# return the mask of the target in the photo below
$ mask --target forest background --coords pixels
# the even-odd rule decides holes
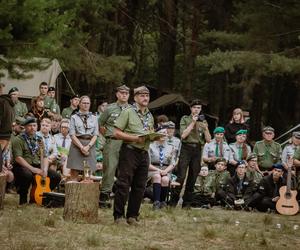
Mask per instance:
[[[76,93],[90,93],[92,98],[102,97],[113,101],[113,88],[121,83],[134,87],[143,83],[154,87],[161,93],[180,93],[188,100],[198,98],[208,103],[206,111],[219,117],[219,122],[222,126],[227,122],[233,109],[237,106],[250,111],[251,139],[259,139],[261,124],[271,124],[280,133],[300,122],[300,1],[293,0],[147,0],[0,0],[0,56],[0,68],[7,68],[12,75],[18,76],[14,66],[18,66],[28,70],[40,67],[35,63],[27,63],[18,59],[37,57],[54,58],[58,59]]]

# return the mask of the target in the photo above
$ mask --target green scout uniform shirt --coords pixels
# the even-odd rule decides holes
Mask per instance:
[[[249,180],[253,181],[255,188],[257,188],[260,182],[263,177],[262,174],[256,171],[251,171],[247,170],[246,172],[246,176]]]
[[[300,160],[300,146],[295,152],[293,158],[299,160]]]
[[[128,104],[123,106],[119,105],[116,101],[115,103],[109,104],[106,110],[100,115],[99,120],[100,127],[104,127],[106,128],[105,137],[113,137],[113,133],[114,127],[116,120],[120,115],[120,114],[123,109],[128,107]]]
[[[15,104],[14,107],[15,112],[15,116],[16,118],[19,117],[24,117],[26,113],[27,114],[28,112],[27,105],[24,103],[18,100]]]
[[[230,177],[230,173],[226,170],[221,172],[215,170],[211,171],[214,173],[215,179],[215,189],[218,190],[220,188],[224,188],[228,181]]]
[[[65,118],[70,119],[73,111],[74,111],[71,106],[70,107],[64,108],[62,112],[62,117]]]
[[[261,170],[265,171],[266,170],[270,170],[273,164],[280,162],[281,155],[282,151],[280,144],[273,141],[271,143],[267,143],[266,144],[264,140],[256,142],[253,151],[257,156],[258,158],[258,164]]]
[[[199,122],[197,121],[190,133],[186,138],[181,141],[184,143],[199,143],[202,145],[204,145],[205,141],[204,136],[204,131],[202,127],[199,127],[199,124],[204,123],[206,123],[206,121],[202,122]],[[192,115],[186,116],[188,115],[186,115],[182,117],[180,121],[180,135],[182,135],[183,131],[192,123],[193,119],[192,120]]]
[[[206,195],[211,195],[216,192],[215,177],[216,176],[212,173],[209,173],[208,176],[199,176],[197,177],[194,189],[194,192],[201,193],[199,194]]]
[[[52,113],[51,108],[52,110],[54,103],[55,105],[55,100],[52,98],[48,96],[44,96],[44,105],[45,109],[47,109],[51,111]]]
[[[146,110],[142,114],[140,110],[136,110],[135,107],[131,106],[121,112],[120,116],[117,119],[115,123],[115,127],[120,129],[126,133],[133,135],[138,135],[147,134],[147,132],[155,131],[154,130],[154,119],[148,108],[144,109]],[[130,144],[135,147],[143,150],[148,151],[150,143],[150,140],[146,138],[145,143],[141,144],[133,142],[124,142]],[[145,126],[147,128],[144,128],[144,124]]]
[[[35,154],[33,156],[27,144],[20,134],[19,136],[18,136],[13,140],[12,141],[12,151],[13,157],[14,159],[19,156],[23,157],[26,161],[28,163],[31,165],[40,165],[40,153],[38,149],[38,152]]]

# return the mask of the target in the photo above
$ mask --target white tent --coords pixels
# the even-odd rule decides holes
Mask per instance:
[[[39,95],[39,84],[42,82],[46,82],[50,86],[55,87],[57,77],[62,71],[60,66],[58,60],[54,59],[50,63],[48,59],[36,58],[32,60],[38,60],[42,63],[46,63],[44,64],[50,66],[44,70],[36,70],[29,72],[23,72],[19,70],[27,76],[33,76],[25,79],[14,79],[9,76],[7,70],[0,70],[5,76],[1,78],[1,82],[2,82],[6,85],[4,89],[4,93],[8,93],[9,90],[13,87],[18,87],[21,97],[28,98]]]

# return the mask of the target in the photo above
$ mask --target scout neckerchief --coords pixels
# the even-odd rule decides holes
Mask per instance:
[[[241,144],[236,143],[236,144],[238,151],[238,160],[242,160],[243,156],[243,148]]]
[[[86,131],[88,128],[87,121],[89,117],[89,114],[91,113],[85,113],[77,112],[77,114],[83,123],[83,125]]]
[[[39,146],[37,142],[40,138],[36,135],[31,138],[30,138],[25,132],[21,134],[22,137],[25,141],[30,151],[33,156],[36,154],[37,154],[38,150],[39,150]]]
[[[216,140],[216,144],[215,153],[216,157],[223,157],[223,144],[222,140],[221,142],[217,142]]]
[[[160,144],[158,147],[159,147],[159,159],[160,167],[162,168],[163,167],[164,155],[164,151],[163,153],[164,146]]]
[[[151,113],[149,112],[147,112],[145,119],[144,116],[141,112],[139,112],[137,107],[135,102],[132,106],[133,106],[133,108],[137,114],[140,119],[143,126],[143,130],[145,131],[150,130],[149,124],[150,116],[151,118]]]

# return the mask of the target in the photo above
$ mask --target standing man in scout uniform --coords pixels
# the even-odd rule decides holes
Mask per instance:
[[[150,143],[150,138],[147,133],[154,131],[154,119],[148,108],[149,100],[149,91],[147,87],[143,86],[134,89],[134,97],[135,103],[130,107],[122,111],[115,124],[114,137],[123,140],[120,152],[118,170],[118,175],[116,185],[116,190],[114,204],[114,210],[113,214],[115,223],[121,223],[124,221],[125,213],[125,207],[127,200],[128,202],[126,216],[128,224],[137,225],[138,223],[139,210],[143,197],[146,184],[149,164],[149,158],[148,151]]]
[[[225,158],[228,164],[232,157],[232,153],[230,148],[227,143],[227,142],[224,141],[224,137],[225,129],[222,127],[216,127],[213,132],[214,134],[214,139],[210,141],[211,142],[205,144],[203,151],[202,158],[203,162],[207,164],[209,168],[210,169],[214,169],[214,167],[215,163],[218,158]]]
[[[50,187],[52,191],[60,182],[60,176],[55,171],[48,169],[48,160],[45,154],[41,156],[40,148],[42,143],[42,139],[37,136],[37,120],[32,117],[28,117],[24,123],[25,131],[19,135],[16,139],[12,141],[12,151],[15,162],[13,172],[15,176],[16,182],[16,187],[18,188],[19,200],[20,205],[27,203],[28,190],[33,181],[34,174],[37,174],[50,177]],[[42,162],[43,168],[40,167]]]
[[[25,103],[20,101],[19,98],[19,91],[17,87],[13,87],[13,88],[9,90],[8,94],[10,95],[11,99],[14,103],[15,117],[16,119],[20,117],[23,118],[28,112],[28,111],[27,107]]]
[[[80,99],[78,94],[74,95],[73,95],[70,100],[70,106],[66,108],[65,107],[62,111],[62,118],[65,118],[70,119],[72,114],[75,110],[77,110],[79,103]]]
[[[40,82],[39,88],[40,94],[39,96],[43,97],[44,101],[44,106],[45,110],[49,112],[53,112],[51,111],[54,105],[54,99],[53,99],[46,94],[48,94],[48,90],[49,88],[47,83],[46,82],[42,82],[41,84]]]
[[[60,108],[58,104],[56,103],[55,96],[55,88],[53,87],[49,87],[47,94],[48,97],[52,99],[53,103],[51,107],[50,112],[54,113],[55,114],[60,114]]]
[[[105,136],[106,142],[104,146],[103,153],[103,176],[101,188],[100,199],[100,207],[110,207],[111,205],[109,201],[110,195],[111,194],[117,167],[119,159],[119,153],[123,140],[118,140],[113,136],[113,132],[115,123],[121,112],[123,110],[129,107],[128,101],[129,97],[129,93],[130,89],[126,85],[122,85],[116,89],[116,93],[117,101],[109,105],[105,111],[101,115],[99,121],[101,134]]]
[[[2,170],[3,159],[2,156],[2,152],[5,151],[9,144],[10,139],[12,131],[12,126],[13,122],[15,119],[14,104],[9,95],[4,95],[3,93],[3,89],[6,85],[0,82],[0,173]]]
[[[274,135],[274,130],[272,127],[268,126],[264,127],[262,132],[263,140],[261,141],[256,142],[255,147],[254,145],[253,153],[257,154],[259,168],[263,171],[268,171],[272,169],[272,165],[276,163],[279,163],[281,159],[282,150],[280,144],[275,142],[273,139],[275,134]]]
[[[185,191],[183,197],[183,202],[182,207],[187,207],[192,197],[195,182],[197,177],[200,170],[201,152],[201,147],[205,142],[209,142],[211,138],[208,127],[205,117],[201,117],[200,113],[202,108],[201,100],[193,100],[190,105],[191,114],[188,116],[186,115],[181,118],[180,125],[180,131],[182,142],[181,152],[179,157],[179,161],[177,169],[177,181],[181,184],[174,189],[171,196],[170,205],[172,206],[176,206],[178,202],[180,193],[184,183],[186,176],[187,170],[189,167],[188,176],[186,182]]]

